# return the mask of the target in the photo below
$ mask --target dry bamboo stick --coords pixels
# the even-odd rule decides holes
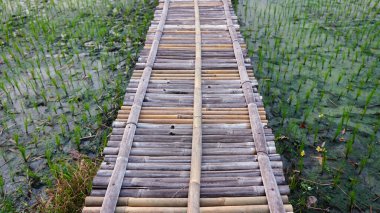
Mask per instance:
[[[235,74],[233,75],[238,74],[238,69],[211,69],[213,70],[207,69],[202,69],[202,74]],[[153,74],[152,72],[152,75],[157,74],[177,74],[179,73],[194,74],[194,71],[192,70],[186,70],[179,69],[175,70],[155,70]],[[133,72],[136,73],[140,74],[144,71],[141,69],[137,69]],[[250,61],[247,61],[247,63],[250,63]],[[252,74],[253,76],[253,73],[249,73]],[[237,60],[233,61],[236,62],[236,61]],[[170,60],[169,58],[168,60]]]
[[[191,158],[188,156],[136,156],[130,155],[129,160],[129,162],[134,163],[189,163]],[[220,155],[222,156],[203,156],[202,159],[202,163],[216,163],[229,162],[250,161],[257,161],[257,156],[251,155],[246,155],[226,156]],[[282,162],[281,160],[281,156],[278,154],[272,154],[274,155],[269,155],[271,162],[278,161],[278,162]],[[109,156],[104,157],[104,162],[115,162],[116,160],[116,155],[115,157]]]
[[[158,124],[142,123],[138,123],[138,127],[144,129],[154,128],[161,129],[159,128],[170,129],[192,129],[192,125],[190,124]],[[216,124],[205,124],[203,125],[204,129],[241,129],[249,129],[250,131],[250,124],[248,123],[242,123],[230,124],[218,123]],[[112,127],[120,128],[124,128],[126,126],[126,122],[113,121]]]
[[[167,163],[163,164],[159,162],[160,163],[129,163],[127,168],[133,170],[137,169],[150,170],[162,170],[175,171],[177,170],[182,171],[186,171],[190,170],[190,165],[187,163]],[[211,163],[203,163],[202,170],[213,171],[227,171],[232,169],[236,169],[245,170],[252,168],[253,169],[259,169],[259,164],[256,162],[247,161],[249,162],[235,162],[231,162]],[[270,161],[270,166],[274,168],[282,168],[282,161]],[[101,167],[112,168],[115,163],[109,162],[107,163],[102,163]]]
[[[162,124],[189,124],[193,123],[192,119],[139,119],[138,123],[150,123],[155,124],[153,123]],[[216,124],[220,123],[233,124],[248,123],[249,125],[249,119],[244,120],[240,120],[234,119],[236,120],[228,119],[204,119],[203,122],[205,124]],[[123,122],[127,122],[127,119],[116,119],[116,121]],[[268,120],[262,120],[263,125],[268,123]]]
[[[187,207],[187,198],[145,198],[123,197],[119,197],[117,204],[119,206],[142,207]],[[231,197],[209,198],[200,198],[200,207],[223,206],[232,206],[255,205],[263,205],[267,204],[267,200],[265,196],[259,196],[255,197]],[[87,197],[85,200],[85,205],[91,207],[95,207],[101,205],[104,198],[102,197]],[[283,203],[288,203],[288,196],[282,196]]]
[[[230,197],[234,196],[238,197],[253,196],[265,196],[265,191],[264,186],[234,186],[230,187],[208,187],[202,188],[202,197]],[[120,197],[150,197],[173,198],[178,197],[183,198],[187,197],[188,193],[188,188],[172,189],[153,188],[141,187],[129,187],[125,188],[122,188],[120,192]],[[104,196],[106,190],[102,189],[93,189],[90,196]],[[279,188],[281,194],[288,194],[290,190],[288,186],[280,185]]]
[[[180,110],[178,109],[185,110],[194,110],[190,107],[146,107],[143,109],[150,110]],[[247,111],[247,109],[246,107],[242,108],[206,108],[204,107],[203,106],[202,111],[237,111],[242,110]],[[121,109],[131,109],[131,106],[122,106]],[[264,107],[258,107],[258,110],[261,111],[265,111]]]
[[[131,154],[135,155],[144,156],[172,156],[174,152],[175,154],[180,156],[187,155],[191,155],[191,150],[182,148],[173,148],[167,149],[169,148],[162,149],[156,148],[153,150],[149,148],[148,149],[140,148],[135,148],[131,150]],[[252,148],[236,148],[232,150],[230,149],[232,148],[214,148],[216,149],[210,148],[204,151],[204,153],[215,155],[233,155],[240,154],[244,155],[249,154],[257,154],[256,149],[251,147]],[[115,155],[119,152],[119,148],[115,147],[106,147],[103,152],[104,155]],[[267,149],[269,154],[274,154],[277,152],[276,151],[275,147],[268,147]]]
[[[156,127],[152,126],[152,130],[151,128],[148,133],[145,128],[140,128],[136,129],[136,135],[191,135],[193,130],[189,129],[169,129],[161,128],[158,126]],[[252,131],[249,129],[206,129],[204,128],[202,132],[204,136],[205,135],[215,135],[236,136],[251,135]],[[112,135],[122,135],[123,133],[124,128],[114,127],[112,131]],[[264,129],[266,136],[273,136],[271,129]]]
[[[193,138],[189,135],[152,135],[154,134],[137,135],[135,133],[134,142],[153,142],[157,143],[180,142],[191,142]],[[221,134],[223,135],[203,135],[203,142],[214,143],[214,144],[221,143],[236,143],[253,142],[252,134],[248,135],[234,136],[236,135],[225,135]],[[109,141],[116,141],[118,142],[122,140],[122,135],[111,135]],[[268,135],[268,139],[274,140],[274,136],[272,135]],[[260,152],[260,150],[258,147],[258,152]],[[265,133],[264,131],[263,135],[263,137]]]
[[[173,189],[187,187],[188,182],[190,178],[133,178],[125,177],[123,181],[123,187],[150,187],[155,188],[168,189],[172,188]],[[207,187],[216,187],[237,186],[235,185],[243,186],[247,186],[262,185],[262,181],[261,177],[257,176],[258,177],[243,177],[245,178],[239,177],[223,177],[217,178],[213,177],[208,180],[202,177],[201,179],[202,183],[201,186],[202,188]],[[108,185],[109,177],[96,177],[93,182],[93,188],[102,188]],[[276,181],[280,184],[285,183],[285,177],[276,177]]]
[[[147,170],[127,170],[125,173],[125,177],[130,177],[153,178],[164,178],[162,177],[172,178],[176,177],[181,178],[188,178],[190,173],[189,171],[167,171]],[[254,169],[250,168],[249,170],[240,170],[218,171],[202,171],[202,176],[207,177],[243,177],[260,176],[261,174],[260,169]],[[98,176],[112,176],[112,170],[100,169],[97,173]],[[273,171],[275,176],[283,176],[282,169],[274,168]]]
[[[141,113],[140,115],[140,119],[192,119],[194,115],[190,114],[163,114],[159,113],[155,114],[155,112],[150,112],[149,114],[147,113]],[[249,119],[248,115],[240,114],[241,115],[237,114],[228,115],[224,114],[208,115],[207,114],[202,116],[203,119],[224,119],[229,120],[227,119],[234,120],[238,120],[245,121]],[[123,114],[119,113],[117,117],[119,119],[128,119],[129,115],[127,114]],[[266,120],[266,116],[264,115],[260,115],[260,119],[262,120]]]
[[[214,212],[223,213],[269,213],[269,205],[245,205],[243,206],[223,206],[203,207],[199,208],[201,213],[216,213]],[[131,207],[125,206],[123,207],[117,207],[115,212],[118,213],[186,213],[186,207]],[[97,207],[85,207],[83,211],[85,213],[97,213],[101,210]],[[287,212],[293,212],[293,209],[291,205],[285,205],[284,208]]]
[[[168,11],[169,4],[169,0],[166,0],[163,9],[160,21],[160,23],[157,27],[157,31],[155,33],[155,38],[153,42],[152,47],[149,53],[147,64],[145,68],[138,87],[133,105],[132,106],[127,126],[124,133],[123,138],[120,144],[120,148],[118,151],[118,157],[108,186],[106,192],[104,201],[101,208],[101,212],[107,213],[111,213],[115,211],[117,200],[118,199],[125,171],[127,167],[129,154],[130,153],[133,140],[139,115],[141,110],[142,103],[148,86],[150,76],[158,48],[160,38],[161,38]]]
[[[140,114],[140,118],[143,119],[192,119],[194,115],[188,114],[154,114],[154,111],[153,113],[147,114]],[[207,119],[222,119],[241,120],[249,120],[248,115],[237,115],[239,114],[231,115],[220,114],[218,115],[203,115],[202,118]],[[119,114],[117,117],[121,119],[126,119],[130,116],[128,115],[124,114]]]
[[[198,0],[194,0],[195,31],[195,49],[196,53],[195,58],[194,100],[193,127],[192,150],[191,157],[191,165],[189,185],[188,198],[187,213],[200,213],[200,190],[202,155],[202,60],[201,56],[202,52],[202,47],[201,30],[199,13]]]
[[[192,115],[193,113],[193,111],[185,110],[177,109],[179,110],[170,110],[165,111],[165,109],[157,110],[155,110],[143,109],[140,114],[141,115],[168,115],[181,114]],[[202,114],[205,115],[248,115],[248,111],[246,110],[242,110],[240,111],[203,111]],[[119,115],[123,115],[128,114],[129,116],[130,110],[119,110],[118,113]],[[267,113],[264,111],[259,111],[260,116],[261,115],[265,115]]]

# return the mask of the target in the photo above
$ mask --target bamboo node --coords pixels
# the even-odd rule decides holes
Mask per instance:
[[[253,83],[249,80],[247,80],[243,82],[242,81],[241,86],[242,86],[247,83],[251,83],[249,84]]]
[[[264,150],[256,150],[257,155],[263,155],[268,156],[267,150],[266,149]]]
[[[129,124],[137,126],[137,123],[135,122],[127,122],[126,125],[130,125]]]

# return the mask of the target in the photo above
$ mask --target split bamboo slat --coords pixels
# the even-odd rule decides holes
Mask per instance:
[[[232,8],[230,0],[160,0],[155,12],[155,16],[148,31],[146,42],[127,88],[123,104],[113,125],[113,131],[103,152],[104,159],[94,179],[91,193],[86,199],[83,212],[136,212],[140,213],[171,212],[203,213],[208,212],[232,213],[237,212],[293,212],[287,196],[290,190],[285,180],[281,158],[276,152],[273,131],[266,126],[267,122],[265,110],[257,86],[252,70],[251,61],[246,55],[245,43],[240,33],[237,18]]]

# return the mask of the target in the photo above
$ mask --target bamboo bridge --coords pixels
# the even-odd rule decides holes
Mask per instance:
[[[92,192],[86,199],[83,212],[134,212],[138,213],[175,212],[203,213],[210,212],[224,213],[231,212],[293,212],[288,200],[289,188],[285,181],[281,158],[276,152],[273,131],[266,126],[267,120],[261,97],[257,90],[257,82],[253,75],[250,59],[246,55],[246,46],[240,33],[237,18],[229,0],[161,0],[155,11],[155,15],[148,32],[145,45],[128,86],[123,104],[113,125],[113,132],[104,151],[104,160],[93,182]]]

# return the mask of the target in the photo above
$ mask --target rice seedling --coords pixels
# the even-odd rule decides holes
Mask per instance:
[[[5,182],[3,177],[0,173],[0,197],[4,197],[5,195],[5,188],[4,190]]]
[[[28,130],[29,122],[29,118],[25,117],[27,118],[24,118],[24,129],[26,134],[28,135],[29,134]]]
[[[356,136],[358,132],[359,125],[356,125],[353,131],[351,139],[347,141],[346,145],[345,156],[346,160],[348,158],[349,154],[351,154],[353,150],[353,145],[355,141],[356,137]]]
[[[8,90],[7,89],[4,83],[5,82],[0,81],[0,88],[2,92],[6,95],[8,101],[9,100],[13,105],[13,101]]]
[[[349,194],[349,209],[352,209],[354,207],[356,199],[356,191],[355,187],[359,182],[357,178],[350,178],[350,184],[349,186],[350,190],[348,194]]]
[[[81,128],[79,126],[75,126],[74,129],[74,141],[73,141],[75,145],[77,150],[80,151],[81,137]]]
[[[371,91],[367,97],[365,103],[363,111],[361,115],[363,117],[366,113],[368,106],[372,99],[374,94],[375,94],[375,90],[376,91],[379,84],[378,82],[376,85]]]
[[[61,150],[62,150],[61,138],[60,137],[57,133],[55,136],[55,143],[58,149]]]
[[[21,156],[25,163],[27,163],[29,158],[29,156],[27,156],[26,151],[26,147],[22,144],[18,144],[17,147],[18,151],[20,152]]]
[[[33,133],[32,135],[32,139],[31,144],[33,144],[35,147],[36,149],[38,145],[38,141],[39,139],[37,134]]]

